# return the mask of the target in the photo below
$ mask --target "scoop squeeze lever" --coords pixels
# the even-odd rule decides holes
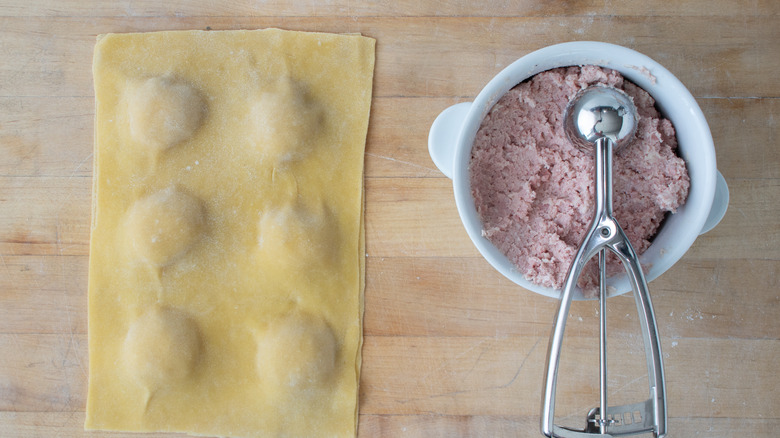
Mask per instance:
[[[614,437],[648,432],[659,438],[666,435],[667,424],[665,381],[659,340],[654,313],[646,281],[636,253],[622,228],[612,215],[612,150],[623,147],[632,141],[635,134],[638,116],[631,98],[617,89],[596,85],[582,90],[569,102],[564,117],[564,131],[575,145],[590,150],[595,147],[595,210],[594,217],[569,269],[565,280],[558,312],[555,318],[549,345],[542,401],[541,430],[546,437],[581,438],[596,436]],[[600,405],[588,411],[585,430],[574,430],[554,424],[555,391],[565,325],[574,291],[583,268],[588,260],[598,254],[599,265],[600,343]],[[607,249],[615,254],[625,268],[635,299],[645,348],[650,392],[647,401],[619,406],[607,406],[606,322],[606,259]]]

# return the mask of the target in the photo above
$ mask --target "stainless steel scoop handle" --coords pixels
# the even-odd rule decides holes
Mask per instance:
[[[651,431],[657,438],[666,435],[666,407],[665,384],[661,352],[655,318],[646,281],[637,256],[623,230],[612,216],[612,199],[611,162],[613,141],[605,137],[596,141],[596,212],[591,226],[578,250],[567,275],[558,312],[555,318],[548,350],[542,407],[541,432],[548,437],[576,438],[596,435],[605,436],[620,436]],[[606,386],[605,307],[603,303],[606,293],[603,278],[600,279],[602,300],[601,323],[601,407],[589,411],[586,430],[577,431],[554,425],[555,390],[563,337],[574,289],[584,266],[589,259],[599,253],[604,253],[609,250],[616,254],[624,266],[633,290],[645,347],[650,391],[650,399],[641,403],[612,407],[606,406]]]

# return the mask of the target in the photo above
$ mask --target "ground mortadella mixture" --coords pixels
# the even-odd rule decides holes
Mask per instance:
[[[569,101],[579,90],[594,84],[603,84],[623,90],[632,97],[639,115],[636,140],[616,153],[613,159],[613,193],[614,215],[639,255],[645,251],[667,213],[673,213],[686,199],[690,182],[684,161],[676,154],[677,142],[672,122],[661,117],[652,98],[647,92],[625,79],[616,71],[595,66],[574,66],[545,71],[518,85],[505,94],[488,113],[477,133],[470,162],[471,187],[477,210],[483,222],[483,233],[518,269],[529,281],[547,287],[562,288],[569,267],[593,217],[594,201],[594,153],[580,150],[569,142],[563,130],[563,113]],[[592,259],[578,282],[588,296],[597,294],[597,264]],[[606,272],[612,276],[624,270],[612,254]]]

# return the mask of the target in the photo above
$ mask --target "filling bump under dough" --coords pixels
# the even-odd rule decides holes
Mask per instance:
[[[364,267],[363,230],[363,160],[372,88],[375,40],[363,36],[266,30],[250,31],[185,31],[103,35],[96,44],[93,69],[96,95],[95,168],[89,282],[89,385],[85,428],[130,431],[170,431],[223,436],[355,436],[362,330]]]

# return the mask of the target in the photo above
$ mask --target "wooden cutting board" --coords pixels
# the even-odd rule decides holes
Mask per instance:
[[[426,149],[428,128],[438,113],[452,104],[471,100],[491,77],[518,57],[547,45],[570,40],[601,40],[631,47],[659,61],[681,79],[697,98],[712,128],[720,170],[729,182],[731,205],[721,225],[701,237],[677,265],[650,285],[661,334],[669,396],[670,436],[771,437],[780,426],[780,401],[776,363],[780,357],[780,275],[780,149],[778,124],[780,84],[775,78],[780,67],[780,2],[741,3],[723,0],[602,2],[598,1],[438,2],[402,0],[394,2],[305,1],[291,2],[102,2],[9,0],[0,5],[0,397],[0,437],[103,436],[83,431],[87,368],[87,268],[91,198],[93,107],[91,55],[97,33],[179,29],[224,29],[276,27],[298,30],[362,33],[378,39],[374,94],[366,157],[367,285],[359,434],[365,437],[537,436],[542,370],[556,302],[517,287],[492,270],[471,245],[457,217],[450,182],[432,164]],[[587,410],[598,403],[596,303],[574,304],[567,331],[558,401],[559,422],[580,427]],[[611,402],[618,403],[645,400],[647,388],[643,348],[632,299],[624,295],[609,301]]]

